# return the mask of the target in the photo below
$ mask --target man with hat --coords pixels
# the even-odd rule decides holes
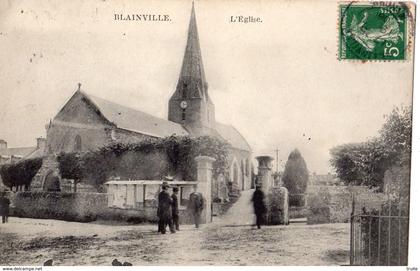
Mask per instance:
[[[200,220],[202,211],[204,207],[204,199],[201,193],[197,191],[197,186],[193,186],[193,191],[190,195],[189,200],[189,208],[196,228],[199,228]]]
[[[4,192],[0,191],[0,215],[2,218],[2,223],[6,223],[8,222],[9,210],[10,201],[6,196],[6,192]]]
[[[261,184],[256,184],[256,188],[251,201],[253,202],[254,210],[256,217],[256,223],[259,230],[264,222],[264,217],[267,211],[267,209],[265,203],[265,195],[261,188]]]
[[[178,187],[174,187],[173,190],[173,192],[171,196],[172,200],[172,217],[174,226],[177,231],[179,231],[179,217],[178,198],[178,193],[179,189]]]
[[[168,191],[169,186],[167,182],[163,182],[162,186],[162,190],[159,194],[158,199],[158,207],[157,214],[159,219],[158,226],[158,232],[165,234],[166,232],[166,227],[168,224],[171,232],[171,233],[175,233],[175,232],[172,221],[172,201],[171,196]]]

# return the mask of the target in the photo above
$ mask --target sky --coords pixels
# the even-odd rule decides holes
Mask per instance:
[[[215,105],[216,119],[220,122],[234,125],[250,143],[254,155],[275,155],[275,149],[279,150],[279,165],[283,166],[289,153],[296,147],[300,150],[311,172],[324,173],[331,172],[329,150],[336,145],[352,142],[359,142],[375,136],[394,106],[410,105],[412,97],[412,52],[405,62],[373,62],[341,61],[337,60],[338,42],[338,7],[336,1],[323,0],[267,1],[236,0],[232,1],[217,0],[213,1],[194,1],[203,60],[210,95]],[[75,0],[71,1],[0,1],[0,139],[5,139],[10,147],[32,146],[36,144],[35,138],[46,135],[45,126],[55,115],[76,90],[79,82],[85,92],[167,119],[167,103],[175,88],[181,67],[192,1]],[[114,21],[114,14],[166,14],[170,16],[170,22]],[[238,15],[260,17],[263,23],[231,23],[230,18]]]

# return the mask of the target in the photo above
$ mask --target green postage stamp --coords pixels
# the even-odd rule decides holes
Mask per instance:
[[[401,2],[395,2],[391,4],[386,4],[383,2],[354,2],[339,5],[339,54],[338,56],[340,60],[405,60],[407,56],[408,41],[407,30],[408,24],[407,20],[410,16],[408,7]]]

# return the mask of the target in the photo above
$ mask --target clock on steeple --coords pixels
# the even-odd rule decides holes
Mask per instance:
[[[182,109],[186,109],[188,105],[187,101],[183,100],[182,102],[181,100],[180,106]]]
[[[193,4],[188,31],[188,36],[182,64],[181,70],[175,92],[171,97],[169,101],[168,116],[169,120],[183,125],[190,130],[203,135],[203,131],[214,128],[215,124],[214,109],[214,105],[208,94],[208,86],[205,75],[201,53],[198,34],[194,5]]]

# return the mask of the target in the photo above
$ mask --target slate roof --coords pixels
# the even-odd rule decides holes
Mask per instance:
[[[151,115],[122,105],[111,102],[107,100],[90,95],[82,92],[100,111],[106,119],[114,124],[119,128],[139,133],[157,137],[163,137],[170,136],[174,134],[180,136],[189,134],[180,124],[160,118]]]
[[[86,93],[78,90],[95,105],[106,119],[114,124],[119,128],[147,135],[159,137],[164,137],[173,135],[184,136],[189,135],[189,132],[180,124],[167,120],[153,116],[147,113],[118,104],[109,101]],[[252,150],[245,139],[233,126],[219,123],[216,123],[215,131],[214,135],[219,135],[231,144],[233,148],[249,151]]]
[[[242,150],[251,151],[251,148],[244,137],[240,134],[238,130],[231,125],[228,125],[220,123],[216,123],[216,129],[222,138],[229,142],[232,146],[233,147]]]
[[[24,157],[25,159],[40,158],[44,156],[44,149],[36,148],[35,149],[32,153],[31,152],[28,156]]]

